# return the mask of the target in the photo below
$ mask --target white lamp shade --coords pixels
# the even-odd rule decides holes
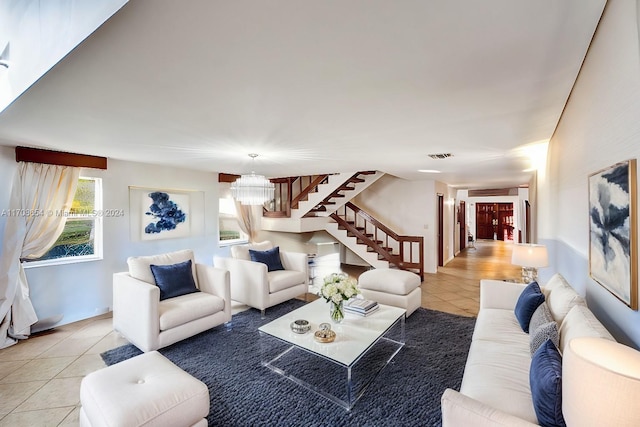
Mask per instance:
[[[564,350],[562,366],[562,396],[563,416],[568,426],[590,427],[613,426],[619,427],[630,426],[640,426],[640,358],[640,352],[622,344],[605,339],[588,337],[572,339]]]
[[[548,265],[548,256],[546,246],[542,245],[524,244],[513,244],[512,259],[511,263],[514,265],[518,265],[524,267],[534,267],[532,268],[545,267]]]

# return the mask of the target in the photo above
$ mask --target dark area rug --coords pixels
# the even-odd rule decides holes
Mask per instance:
[[[441,422],[440,398],[446,387],[459,389],[473,330],[475,319],[420,308],[406,320],[406,344],[369,387],[350,412],[279,375],[262,366],[257,328],[262,325],[304,304],[298,300],[292,300],[267,310],[267,319],[261,319],[259,310],[251,309],[233,316],[232,329],[220,326],[160,350],[162,354],[184,370],[208,385],[211,401],[208,421],[210,426],[438,426]],[[108,366],[142,353],[134,345],[127,345],[105,352],[101,356]]]

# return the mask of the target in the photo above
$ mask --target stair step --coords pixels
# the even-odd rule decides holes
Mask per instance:
[[[364,179],[357,177],[352,177],[346,182],[355,183],[364,183],[365,181]]]
[[[337,203],[329,200],[324,200],[319,203],[322,205],[334,205]]]
[[[338,191],[343,191],[341,190],[348,191],[354,191],[355,189],[355,187],[352,187],[344,185],[344,186],[339,187]]]

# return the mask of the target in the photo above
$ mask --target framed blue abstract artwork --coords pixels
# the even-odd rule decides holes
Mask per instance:
[[[637,227],[636,184],[636,159],[630,159],[589,175],[589,225],[590,229],[589,252],[589,268],[591,278],[608,290],[612,294],[634,310],[638,310],[637,271]]]
[[[130,187],[131,229],[132,240],[154,240],[174,238],[182,238],[200,234],[203,215],[204,196],[203,192],[183,190],[144,188],[140,187]]]

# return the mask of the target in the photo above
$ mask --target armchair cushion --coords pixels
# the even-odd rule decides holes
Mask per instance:
[[[156,285],[160,288],[160,301],[196,292],[200,290],[196,287],[192,271],[192,261],[188,260],[177,264],[167,265],[157,265],[151,264],[150,268],[154,277]]]
[[[284,270],[280,256],[279,249],[278,245],[273,248],[265,251],[261,251],[249,249],[249,253],[251,261],[260,262],[267,265],[268,272],[275,271]]]
[[[287,289],[293,286],[306,282],[306,274],[305,272],[289,270],[279,270],[277,271],[269,272],[268,277],[269,293],[273,293]]]
[[[199,294],[189,294],[161,301],[158,307],[160,331],[165,331],[188,323],[210,315],[223,310],[225,303],[223,299],[214,295],[203,292]]]

